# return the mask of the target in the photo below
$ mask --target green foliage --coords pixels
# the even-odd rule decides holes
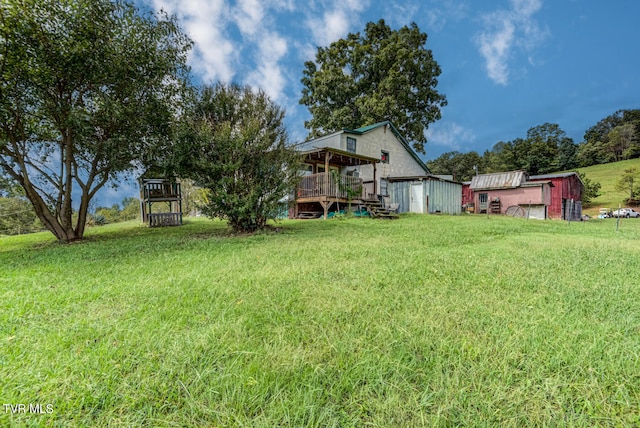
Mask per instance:
[[[639,144],[635,133],[635,129],[634,125],[628,123],[626,124],[617,126],[609,132],[609,146],[611,151],[613,152],[614,160],[618,161],[637,157],[640,153],[640,144]]]
[[[90,201],[99,189],[121,172],[134,169],[135,163],[149,158],[154,148],[163,144],[167,137],[176,102],[186,83],[187,72],[186,59],[191,43],[180,31],[175,18],[140,13],[131,2],[103,0],[4,0],[0,10],[0,53],[0,168],[21,186],[43,224],[61,241],[82,239]],[[72,207],[72,194],[79,205],[75,222]]]
[[[584,141],[580,146],[578,156],[581,167],[630,159],[640,156],[640,110],[620,110],[601,120],[585,132]]]
[[[594,198],[600,197],[601,183],[594,181],[587,177],[585,173],[576,171],[584,185],[582,196],[582,201],[584,204],[588,204],[592,202]]]
[[[359,33],[350,34],[345,38],[332,43],[329,47],[319,47],[314,61],[306,62],[302,80],[303,88],[300,103],[308,107],[312,117],[305,125],[313,137],[345,128],[354,129],[386,120],[390,120],[408,140],[412,141],[416,151],[424,154],[425,132],[429,125],[441,118],[440,108],[446,105],[446,98],[435,90],[441,70],[430,50],[425,48],[427,35],[421,32],[415,23],[393,31],[383,20],[367,23],[363,36]]]
[[[140,202],[137,198],[129,197],[125,197],[121,203],[122,204],[114,204],[110,207],[97,207],[95,210],[95,214],[93,217],[93,223],[97,225],[102,225],[106,224],[132,220],[136,219],[140,217]]]
[[[97,226],[102,226],[107,224],[108,222],[104,215],[100,214],[95,214],[91,216],[90,221],[89,219],[90,224]]]
[[[20,187],[16,181],[7,176],[3,176],[1,168],[0,170],[0,197],[9,197],[24,196],[24,191]]]
[[[208,204],[208,191],[195,185],[192,179],[180,179],[182,198],[182,202],[183,212],[189,215],[193,215],[197,213],[201,206]]]
[[[566,136],[566,134],[557,124],[545,123],[545,124],[530,128],[527,133],[526,139],[519,138],[508,142],[500,142],[493,146],[492,151],[484,153],[482,164],[487,172],[497,172],[515,170],[526,170],[530,175],[545,174],[561,170],[568,170],[576,167],[578,150],[572,139]]]
[[[207,201],[201,207],[208,216],[226,219],[235,232],[251,232],[264,228],[268,219],[276,219],[282,199],[291,194],[297,174],[297,156],[294,150],[288,146],[288,137],[283,123],[284,111],[272,102],[263,91],[253,92],[250,87],[218,84],[203,89],[181,127],[174,154],[175,158],[170,163],[179,177],[192,179],[196,185],[207,189]]]
[[[578,162],[580,166],[587,166],[604,164],[612,162],[610,155],[606,149],[606,143],[599,141],[594,141],[592,142],[585,142],[579,145],[577,156]]]
[[[427,162],[427,166],[432,173],[438,175],[452,175],[455,181],[470,181],[477,172],[476,168],[480,169],[483,163],[483,159],[478,153],[474,151],[466,153],[462,153],[455,151],[444,153],[436,159]]]
[[[134,220],[140,218],[140,200],[136,198],[132,197],[125,197],[121,203],[122,209],[120,212],[120,221],[125,221]]]
[[[637,199],[638,196],[640,196],[640,172],[635,168],[629,168],[624,170],[623,174],[620,177],[616,182],[615,185],[616,190],[621,191],[627,192],[629,199]]]
[[[538,222],[503,217],[409,215],[391,223],[355,219],[339,221],[284,221],[280,232],[231,237],[222,221],[191,220],[181,228],[147,228],[128,223],[89,229],[83,245],[57,246],[51,235],[39,234],[0,239],[0,340],[0,388],[7,403],[53,403],[53,414],[0,413],[0,426],[102,427],[113,426],[380,427],[460,426],[521,427],[568,426],[637,426],[640,412],[638,365],[640,303],[640,220],[623,221],[617,233],[614,221]]]
[[[35,232],[43,230],[43,226],[38,220],[29,201],[21,197],[0,197],[0,235],[16,235]]]

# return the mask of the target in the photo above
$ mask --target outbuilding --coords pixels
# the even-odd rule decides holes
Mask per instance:
[[[397,207],[397,212],[401,213],[405,212],[437,214],[447,214],[456,215],[461,213],[462,184],[454,181],[432,175],[423,175],[425,176],[403,177],[389,177],[388,182],[388,195],[391,206]]]
[[[553,174],[537,175],[529,177],[529,181],[534,182],[552,182],[550,201],[548,212],[549,217],[564,220],[581,220],[582,214],[582,195],[584,191],[584,184],[577,172],[568,172]]]
[[[529,218],[544,219],[548,218],[548,210],[551,200],[551,189],[553,185],[550,181],[543,180],[535,181],[529,181],[527,175],[523,170],[488,174],[482,174],[474,176],[469,187],[473,194],[474,212],[480,214],[501,214],[525,216]]]

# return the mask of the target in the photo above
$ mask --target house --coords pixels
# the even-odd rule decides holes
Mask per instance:
[[[530,176],[528,180],[533,182],[544,181],[550,181],[553,185],[551,189],[551,200],[548,212],[550,218],[566,220],[581,220],[582,212],[582,195],[584,191],[584,184],[577,172],[568,172],[562,173]]]
[[[361,201],[380,200],[385,206],[395,208],[400,212],[438,212],[456,214],[460,213],[460,184],[433,176],[425,164],[412,149],[410,145],[390,121],[385,121],[353,130],[345,129],[320,137],[305,142],[298,147],[304,158],[304,176],[297,192],[298,215],[312,206],[301,206],[301,204],[316,203],[323,205],[323,211],[334,209],[334,203],[341,203],[335,194],[320,201],[318,191],[337,191],[320,184],[319,180],[329,180],[329,174],[342,183],[351,186],[363,186],[360,190],[353,188],[352,196],[358,194]],[[314,201],[309,200],[307,196],[312,188],[314,193]],[[450,191],[439,193],[443,187],[451,187]],[[325,174],[323,178],[315,174]],[[431,186],[429,182],[437,183]]]
[[[473,194],[473,204],[475,213],[518,215],[529,218],[544,219],[548,218],[548,208],[551,202],[551,189],[553,185],[551,181],[544,180],[530,181],[525,171],[511,171],[506,172],[487,174],[481,174],[474,176],[469,187]]]

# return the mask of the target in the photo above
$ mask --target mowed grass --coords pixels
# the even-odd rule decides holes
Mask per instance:
[[[594,199],[584,211],[591,215],[597,216],[599,207],[605,207],[617,209],[620,204],[624,208],[624,199],[629,198],[629,193],[619,191],[615,189],[615,184],[621,177],[625,169],[635,168],[640,172],[640,158],[582,168],[576,169],[586,175],[592,181],[601,183],[600,197]]]
[[[571,223],[482,216],[408,216],[389,222],[366,219],[283,221],[279,231],[246,236],[230,236],[223,222],[193,219],[180,228],[148,229],[133,223],[90,229],[87,242],[59,246],[46,234],[0,239],[0,398],[3,403],[52,404],[52,414],[12,414],[0,408],[0,425],[168,427],[209,426],[632,426],[640,424],[640,219],[623,219],[617,233],[614,220]]]

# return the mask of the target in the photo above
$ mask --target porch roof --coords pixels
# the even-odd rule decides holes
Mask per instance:
[[[303,158],[303,162],[316,163],[324,163],[326,155],[329,155],[329,165],[336,166],[354,166],[379,163],[381,159],[366,156],[331,148],[325,147],[301,152]]]

